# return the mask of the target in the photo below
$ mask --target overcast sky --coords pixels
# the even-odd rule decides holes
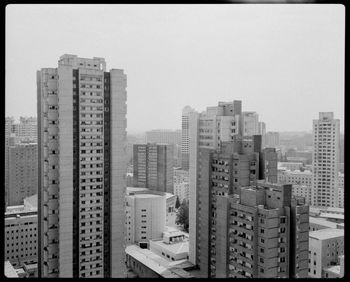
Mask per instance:
[[[142,131],[159,128],[180,129],[182,108],[188,104],[200,112],[208,106],[215,106],[220,101],[242,100],[243,111],[257,111],[260,121],[265,121],[267,131],[310,131],[312,126],[312,119],[317,119],[319,111],[332,111],[341,121],[341,132],[344,127],[344,72],[345,10],[343,5],[285,5],[137,5],[8,5],[6,11],[6,116],[36,116],[36,70],[47,67],[56,67],[60,55],[73,54],[86,58],[105,57],[108,69],[123,68],[127,75],[128,132]]]

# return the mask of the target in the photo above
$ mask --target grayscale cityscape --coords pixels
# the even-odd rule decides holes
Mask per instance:
[[[6,7],[5,169],[3,251],[5,277],[74,278],[344,278],[344,107],[345,7],[341,5],[297,4],[158,5],[154,4],[138,5],[11,4]]]

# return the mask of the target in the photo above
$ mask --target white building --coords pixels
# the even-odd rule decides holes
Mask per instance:
[[[309,232],[309,277],[316,278],[325,278],[324,269],[337,264],[338,257],[344,254],[344,229],[338,229],[328,228],[315,231]]]
[[[107,73],[105,59],[96,57],[89,59],[66,54],[60,57],[57,68],[44,68],[37,72],[38,122],[38,141],[39,145],[38,160],[40,165],[39,174],[39,201],[38,205],[39,239],[39,256],[38,268],[40,277],[124,277],[126,273],[125,262],[125,179],[127,162],[126,157],[126,93],[127,79],[123,69],[112,69]]]
[[[189,247],[188,234],[178,230],[170,230],[172,231],[167,231],[163,233],[163,238],[159,240],[150,240],[150,251],[171,261],[177,261],[186,259],[187,261],[188,257]]]
[[[131,199],[136,199],[132,201],[140,201],[141,198],[145,202],[149,202],[154,201],[159,207],[160,203],[164,201],[164,206],[162,203],[162,210],[161,215],[155,214],[154,220],[158,222],[161,220],[163,223],[163,215],[165,220],[162,227],[162,233],[167,226],[172,227],[176,227],[176,213],[175,208],[176,200],[176,196],[170,193],[163,192],[141,187],[127,187],[126,194],[126,201],[129,202],[129,206],[132,204]],[[130,237],[128,234],[128,230],[134,230],[135,226],[128,226],[130,224],[136,224],[135,222],[133,223],[127,219],[127,237],[131,239],[127,239],[127,243],[130,244],[138,243],[139,241],[135,240],[136,237]],[[131,210],[127,207],[127,216],[131,216],[131,218],[135,218],[137,216],[136,211],[134,206]],[[150,237],[145,236],[148,237],[141,242],[147,243]],[[152,212],[149,208],[147,212]],[[149,214],[150,218],[153,214]],[[154,238],[153,234],[151,238]],[[140,223],[145,223],[144,221]],[[146,234],[145,232],[141,234]],[[145,237],[144,235],[140,237]],[[140,245],[145,245],[144,243]],[[155,234],[159,234],[159,232]],[[157,239],[161,237],[155,238]]]
[[[135,194],[129,191],[129,195],[126,198],[126,238],[127,244],[137,244],[141,247],[148,247],[149,240],[162,238],[162,234],[166,225],[166,215],[165,211],[166,207],[166,199],[165,195],[147,194]]]
[[[333,112],[319,112],[319,120],[313,120],[313,145],[314,149],[313,154],[313,176],[312,199],[314,206],[323,206],[338,207],[339,205],[338,190],[338,173],[340,158],[340,144],[339,140],[340,128],[340,123],[339,119],[333,119]]]

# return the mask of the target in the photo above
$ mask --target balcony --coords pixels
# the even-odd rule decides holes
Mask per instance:
[[[59,194],[58,193],[58,185],[56,184],[50,184],[47,190],[48,191],[48,195],[50,196]]]

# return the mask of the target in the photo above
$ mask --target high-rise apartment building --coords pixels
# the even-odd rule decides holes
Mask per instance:
[[[216,200],[216,208],[210,210],[210,220],[207,228],[209,233],[208,256],[201,255],[205,260],[204,264],[211,277],[224,278],[306,278],[308,273],[308,231],[309,207],[304,203],[304,199],[292,197],[291,185],[279,185],[262,182],[252,186],[241,187],[239,195],[224,195],[218,191],[212,195]]]
[[[215,230],[216,226],[215,217],[215,211],[217,207],[216,195],[225,196],[235,194],[239,195],[241,191],[240,187],[245,186],[256,185],[258,179],[270,179],[274,182],[277,178],[277,171],[276,152],[274,157],[275,161],[270,162],[270,167],[274,163],[276,168],[268,170],[264,164],[267,163],[266,159],[270,159],[268,155],[265,151],[261,151],[261,135],[256,135],[251,138],[236,136],[233,141],[227,142],[222,142],[219,149],[199,148],[200,164],[198,170],[198,175],[196,195],[196,206],[198,211],[196,214],[196,260],[202,274],[206,277],[216,277],[215,269],[211,269],[210,264],[211,259],[209,253],[216,249],[216,243],[215,236],[211,236],[211,230]],[[211,225],[211,229],[207,228]]]
[[[8,189],[6,203],[11,206],[24,204],[23,203],[24,198],[31,196],[38,193],[38,158],[37,154],[38,150],[38,147],[36,143],[29,143],[27,144],[17,144],[13,146],[9,146],[8,165]]]
[[[313,169],[312,167],[313,175],[312,200],[313,206],[322,206],[337,207],[339,206],[338,195],[338,175],[339,169],[340,147],[339,139],[340,129],[340,123],[339,119],[334,119],[332,112],[319,112],[319,120],[313,120]]]
[[[157,129],[159,130],[154,130],[146,131],[146,142],[149,143],[165,143],[175,145],[181,145],[181,130],[175,130]]]
[[[265,137],[266,145],[266,146],[271,147],[276,147],[280,145],[280,143],[279,132],[267,132]]]
[[[18,136],[21,141],[26,142],[24,141],[35,142],[36,144],[37,140],[37,118],[35,117],[20,117],[20,122],[18,126]]]
[[[164,192],[173,193],[173,147],[168,144],[161,144],[149,143],[147,144],[134,144],[133,151],[133,177],[134,187],[142,187]]]
[[[243,136],[249,136],[256,135],[260,134],[259,121],[259,117],[257,113],[255,112],[243,112],[242,117],[242,121],[241,126],[242,124],[242,130]]]
[[[159,143],[168,144],[173,146],[173,156],[174,166],[181,166],[181,130],[172,130],[160,129],[156,130],[146,131],[146,142],[149,143]]]
[[[266,146],[266,126],[265,122],[258,122],[258,126],[259,130],[258,129],[258,134],[262,136],[262,148],[265,148]]]
[[[249,112],[245,115],[250,117],[256,126],[250,126],[250,118],[245,119],[246,125],[244,128],[244,121],[242,111],[242,105],[241,101],[234,101],[232,102],[219,102],[218,106],[214,107],[207,107],[206,111],[201,113],[191,112],[189,116],[190,156],[189,182],[190,186],[189,188],[190,210],[189,216],[190,250],[189,258],[193,264],[197,264],[197,246],[200,240],[200,235],[197,227],[199,223],[198,210],[200,201],[199,197],[206,198],[206,195],[200,195],[198,187],[200,176],[200,167],[203,163],[202,156],[199,149],[219,149],[222,142],[236,142],[234,146],[241,158],[247,158],[251,161],[248,156],[242,156],[251,153],[258,153],[255,155],[257,170],[261,171],[260,177],[264,178],[265,169],[261,169],[267,165],[265,158],[270,158],[271,154],[267,154],[264,158],[261,152],[261,137],[255,137],[254,142],[251,135],[243,138],[245,129],[247,135],[252,127],[258,131],[258,121],[256,112]],[[275,158],[272,158],[271,163],[277,162]],[[256,148],[252,151],[253,145]]]
[[[126,140],[126,75],[122,69],[112,69],[107,73],[104,58],[80,58],[75,55],[62,55],[59,60],[57,68],[44,68],[37,72],[38,130],[39,189],[38,202],[39,243],[38,270],[40,277],[125,277],[125,210]]]
[[[194,112],[194,108],[193,110],[190,106],[185,106],[182,111],[182,121],[181,142],[181,158],[182,168],[186,170],[190,169],[189,168],[189,117],[192,112]]]

